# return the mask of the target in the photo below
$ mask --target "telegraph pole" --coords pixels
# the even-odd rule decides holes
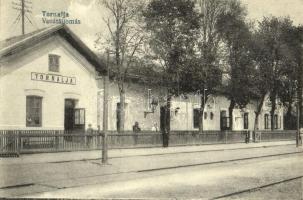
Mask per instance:
[[[12,4],[13,7],[12,8],[20,12],[17,13],[19,13],[14,23],[12,24],[19,22],[21,16],[21,31],[23,36],[25,33],[25,19],[26,17],[29,23],[33,24],[32,22],[27,15],[27,13],[32,13],[31,8],[32,10],[32,2],[28,0],[20,0],[17,2],[13,1]]]
[[[109,71],[109,50],[107,50],[107,54],[106,73],[103,79],[104,81],[104,92],[103,111],[103,131],[102,150],[102,163],[105,164],[107,163],[108,157],[108,150],[107,141],[108,123],[108,95]]]
[[[21,0],[21,10],[22,24],[22,35],[26,34],[25,33],[25,23],[24,18],[25,12],[24,5],[25,7],[24,2],[24,0]]]

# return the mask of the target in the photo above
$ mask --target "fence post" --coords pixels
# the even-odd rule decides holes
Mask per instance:
[[[102,135],[102,140],[103,138],[102,143],[102,164],[107,164],[108,157],[108,153],[107,138],[107,131],[104,131]]]
[[[17,136],[17,151],[18,157],[20,155],[21,151],[21,131],[18,131]]]
[[[57,129],[55,132],[55,146],[57,152],[59,148],[59,134]]]
[[[227,144],[227,137],[228,131],[224,131],[225,133],[225,144]]]

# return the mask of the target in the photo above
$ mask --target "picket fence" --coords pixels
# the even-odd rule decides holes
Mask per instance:
[[[0,156],[17,156],[24,153],[58,152],[67,151],[72,151],[91,150],[102,149],[103,139],[104,133],[100,131],[94,131],[89,134],[82,132],[74,133],[74,132],[59,130],[0,130]],[[240,143],[245,142],[247,131],[204,131],[202,134],[197,131],[171,131],[169,135],[169,146],[201,145],[206,144]],[[116,133],[118,132],[107,132],[106,142],[109,149],[126,148],[161,147],[163,145],[163,137],[161,133],[157,132],[144,132],[144,131],[137,134],[130,132]],[[295,140],[296,136],[296,131],[263,131],[252,135],[251,136],[254,142],[289,140]]]

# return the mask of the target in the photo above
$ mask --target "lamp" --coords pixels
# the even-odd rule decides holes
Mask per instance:
[[[158,99],[157,99],[153,97],[151,103],[151,108],[153,113],[155,111],[157,106],[158,106]]]
[[[159,103],[159,100],[157,98],[153,97],[152,98],[150,103],[149,103],[151,110],[148,109],[147,111],[144,111],[144,118],[146,118],[147,114],[151,113],[155,113],[154,112],[156,109]]]

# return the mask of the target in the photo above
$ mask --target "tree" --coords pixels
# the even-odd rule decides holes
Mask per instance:
[[[217,27],[217,25],[220,15],[226,11],[226,5],[227,1],[223,0],[199,0],[199,9],[200,13],[199,18],[200,22],[200,26],[198,34],[196,38],[195,46],[195,50],[192,54],[188,64],[186,65],[181,77],[180,86],[180,90],[186,92],[200,92],[201,96],[201,103],[199,113],[199,131],[202,132],[203,130],[203,116],[205,104],[207,101],[208,94],[213,94],[217,88],[221,83],[222,70],[219,65],[220,57],[220,43],[221,39]]]
[[[292,62],[289,52],[291,48],[286,40],[289,37],[287,32],[292,29],[292,22],[287,18],[279,18],[274,17],[270,18],[264,18],[262,22],[259,23],[259,27],[256,33],[257,42],[258,44],[257,55],[256,59],[263,74],[264,74],[263,79],[264,78],[263,82],[265,82],[268,87],[269,96],[271,104],[271,129],[274,129],[274,120],[275,112],[277,105],[277,98],[283,96],[282,93],[285,88],[281,90],[284,81],[290,76],[290,72],[296,69],[290,69],[294,65],[288,64]]]
[[[227,61],[229,68],[228,70],[229,80],[227,85],[223,87],[230,101],[229,110],[229,126],[232,130],[233,126],[233,110],[237,104],[241,109],[249,103],[252,97],[253,76],[254,68],[253,61],[250,48],[251,48],[251,34],[249,25],[245,21],[245,17],[246,15],[244,7],[242,7],[239,1],[231,1],[229,4],[229,10],[221,15],[219,21],[217,25],[219,31],[227,50]]]
[[[292,129],[296,128],[296,120],[292,114],[293,106],[296,102],[300,105],[299,108],[301,114],[302,110],[302,78],[303,48],[302,43],[303,45],[303,27],[301,26],[297,27],[294,26],[290,27],[286,27],[289,29],[284,30],[282,36],[283,40],[287,46],[287,51],[283,52],[288,61],[288,65],[287,69],[286,74],[282,80],[280,85],[278,95],[283,104],[287,109],[285,120],[285,124],[286,128]],[[300,124],[303,124],[303,118],[300,116]],[[295,99],[296,96],[299,99]]]
[[[194,3],[190,0],[151,0],[148,5],[146,10],[144,13],[144,18],[146,25],[146,30],[149,31],[150,37],[149,44],[155,58],[162,67],[165,79],[163,80],[167,88],[167,94],[165,112],[164,137],[164,146],[168,146],[168,142],[170,129],[170,111],[172,94],[178,94],[180,88],[179,85],[181,71],[188,62],[191,54],[192,56],[196,32],[199,27],[199,18],[197,13],[194,9]]]
[[[144,39],[144,35],[140,26],[139,25],[139,19],[143,4],[134,0],[104,0],[100,2],[106,9],[109,13],[108,17],[104,21],[108,29],[108,35],[99,34],[95,44],[101,49],[107,48],[109,51],[114,54],[114,65],[111,69],[115,75],[114,79],[117,83],[119,91],[120,99],[119,110],[118,114],[119,126],[117,128],[119,132],[124,131],[125,111],[125,96],[126,90],[125,83],[128,76],[128,72],[129,68],[135,59],[141,48],[143,44]]]

